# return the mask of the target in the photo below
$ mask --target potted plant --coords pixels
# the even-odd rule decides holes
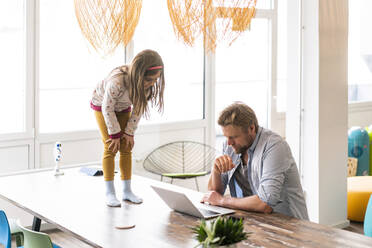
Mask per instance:
[[[197,226],[192,228],[193,232],[196,234],[196,238],[199,242],[198,246],[206,247],[227,246],[234,244],[243,240],[247,239],[249,233],[244,232],[243,220],[231,217],[227,218],[223,217],[218,217],[217,219],[208,223],[204,220]]]

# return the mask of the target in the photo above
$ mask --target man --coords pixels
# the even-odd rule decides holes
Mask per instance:
[[[207,202],[211,204],[230,208],[267,213],[276,212],[302,219],[308,219],[308,215],[297,167],[292,155],[289,147],[285,140],[271,131],[258,126],[257,118],[253,110],[243,103],[234,103],[223,110],[219,117],[218,123],[222,128],[223,133],[227,140],[224,144],[223,155],[216,159],[212,170],[208,185],[210,192],[203,197],[202,202]],[[223,196],[228,184],[231,196]]]

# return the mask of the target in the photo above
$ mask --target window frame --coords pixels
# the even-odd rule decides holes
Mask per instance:
[[[24,0],[25,4],[25,16],[26,28],[25,32],[26,42],[25,46],[26,52],[26,59],[25,63],[26,75],[25,83],[26,87],[25,126],[25,132],[4,134],[0,135],[0,147],[5,147],[9,145],[22,145],[27,144],[29,147],[29,169],[36,168],[40,168],[41,148],[41,144],[53,143],[57,140],[62,142],[67,141],[79,141],[89,139],[100,139],[99,133],[95,130],[78,131],[54,133],[39,133],[39,113],[40,109],[39,94],[39,62],[40,30],[39,26],[40,6],[40,0]],[[215,55],[210,53],[204,53],[204,68],[203,93],[204,97],[203,104],[203,119],[195,120],[180,121],[169,123],[139,125],[138,134],[142,134],[162,130],[177,130],[181,128],[186,128],[201,127],[205,128],[205,142],[209,142],[214,143],[215,135],[215,118],[214,114],[215,102]],[[275,101],[277,88],[276,84],[277,52],[276,42],[277,40],[277,0],[272,0],[272,8],[264,9],[257,9],[255,18],[260,18],[267,19],[270,25],[269,44],[271,45],[269,53],[269,71],[268,80],[270,85],[268,91],[268,112],[267,110],[269,128],[275,128],[277,120],[282,120],[285,113],[276,113],[276,103]],[[133,43],[130,43],[125,50],[124,58],[125,62],[129,61],[133,56]]]

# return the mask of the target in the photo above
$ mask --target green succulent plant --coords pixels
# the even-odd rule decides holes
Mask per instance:
[[[201,221],[200,225],[192,228],[193,232],[196,234],[196,238],[200,243],[196,246],[208,247],[212,247],[233,244],[239,242],[248,238],[249,233],[244,232],[243,220],[230,217],[228,218],[222,217],[220,216],[215,220],[208,223],[204,220]]]

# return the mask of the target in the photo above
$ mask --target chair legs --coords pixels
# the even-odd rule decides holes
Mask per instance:
[[[197,191],[199,191],[198,180],[197,182],[197,177],[195,177],[195,180]]]
[[[24,242],[23,238],[23,234],[22,233],[18,233],[20,234],[15,235],[16,246],[18,247],[22,246]]]
[[[32,227],[32,230],[35,231],[39,232],[40,231],[41,223],[41,219],[37,218],[39,217],[34,216]]]

